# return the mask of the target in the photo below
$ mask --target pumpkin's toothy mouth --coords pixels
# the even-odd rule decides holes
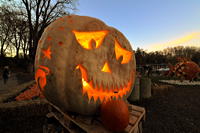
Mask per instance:
[[[88,81],[87,72],[85,68],[81,65],[79,65],[75,68],[81,70],[82,80],[82,88],[83,86],[82,91],[83,95],[86,94],[88,95],[89,102],[93,97],[94,102],[95,101],[97,101],[99,97],[100,102],[106,101],[111,99],[112,98],[117,98],[115,99],[122,98],[124,96],[130,91],[132,83],[132,74],[130,79],[127,83],[127,84],[120,88],[112,88],[114,87],[106,88],[102,87],[104,85],[101,85],[101,87],[97,87],[98,86],[94,87],[93,85],[93,81]]]

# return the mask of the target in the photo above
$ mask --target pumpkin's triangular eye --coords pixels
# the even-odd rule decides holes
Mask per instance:
[[[131,60],[133,52],[131,52],[121,47],[118,41],[116,39],[115,42],[115,52],[117,61],[122,55],[123,58],[121,62],[121,64],[125,64],[129,62]]]
[[[106,31],[99,31],[85,32],[81,32],[73,30],[72,32],[75,34],[76,39],[81,46],[86,49],[88,49],[88,50],[93,48],[92,45],[91,41],[92,42],[93,39],[95,41],[96,45],[96,46],[94,47],[99,48],[102,43],[103,40],[105,36],[108,32],[109,31],[104,30]]]

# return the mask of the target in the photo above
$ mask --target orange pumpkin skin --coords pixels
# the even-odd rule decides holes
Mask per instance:
[[[101,108],[101,119],[104,126],[108,129],[115,132],[119,132],[124,130],[128,125],[129,121],[129,112],[127,104],[122,100],[112,100],[105,103],[102,103]]]

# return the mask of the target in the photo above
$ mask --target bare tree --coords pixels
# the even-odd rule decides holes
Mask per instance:
[[[28,57],[28,52],[29,48],[28,41],[28,32],[27,30],[24,34],[23,38],[22,36],[22,41],[21,48],[23,52],[23,57],[27,59]]]
[[[22,0],[22,2],[26,10],[27,20],[28,20],[29,36],[28,45],[29,43],[29,55],[33,62],[35,56],[37,45],[40,38],[44,30],[52,21],[61,16],[65,15],[69,15],[69,10],[75,10],[74,3],[77,1],[67,0],[55,0],[57,1],[49,0]]]
[[[11,35],[12,29],[10,27],[12,24],[12,20],[10,16],[12,13],[11,11],[10,13],[9,7],[5,6],[1,6],[0,9],[0,33],[1,31],[0,38],[0,56],[5,56],[5,52],[9,45],[9,40],[11,39]]]
[[[15,15],[10,15],[10,18],[13,20],[11,21],[12,25],[10,26],[10,30],[11,28],[12,30],[11,36],[13,38],[9,40],[11,44],[15,47],[15,57],[18,58],[19,58],[19,53],[21,46],[22,48],[23,38],[27,36],[26,32],[28,31],[27,24],[25,20],[24,22],[23,13],[15,10],[13,10],[12,13],[13,14]]]
[[[76,5],[78,0],[19,0],[8,0],[10,1],[4,0],[0,0],[1,2],[5,4],[10,5],[18,11],[22,12],[24,16],[24,21],[28,23],[28,43],[26,37],[21,37],[26,40],[22,40],[29,45],[23,44],[23,48],[22,48],[24,52],[29,53],[29,57],[33,62],[35,55],[38,42],[45,28],[53,21],[59,17],[66,15],[69,15],[71,12],[76,10]],[[17,50],[18,49],[19,49],[20,44],[16,42],[15,44],[19,44],[15,45]],[[28,51],[24,50],[28,47]],[[17,38],[20,39],[20,37]]]

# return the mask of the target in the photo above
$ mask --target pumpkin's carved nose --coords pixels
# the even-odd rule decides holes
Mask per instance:
[[[103,68],[100,70],[103,72],[111,73],[111,70],[107,62],[105,62]]]

